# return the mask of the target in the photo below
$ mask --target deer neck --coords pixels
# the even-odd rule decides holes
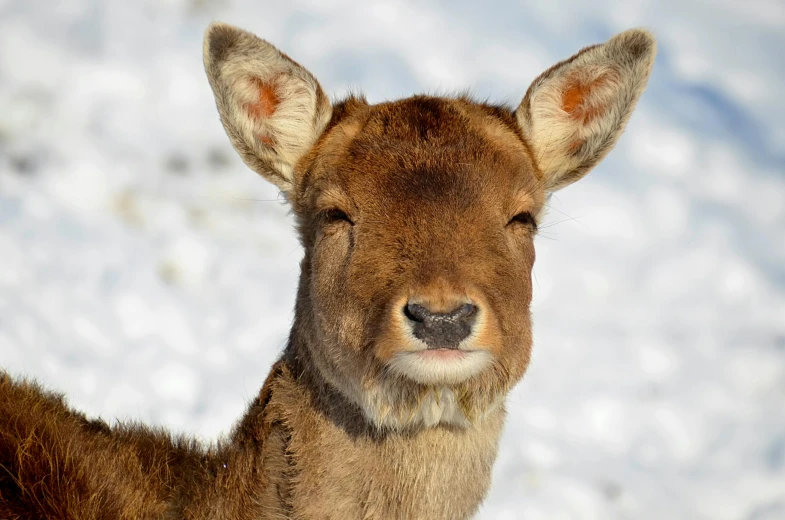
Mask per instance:
[[[487,492],[504,417],[502,405],[476,422],[461,425],[443,424],[427,427],[420,425],[404,430],[382,428],[368,421],[363,409],[324,379],[316,368],[306,342],[293,332],[289,346],[269,377],[258,399],[235,432],[235,445],[244,445],[252,451],[262,445],[262,453],[253,454],[262,473],[265,491],[258,501],[265,504],[265,510],[277,510],[284,518],[399,518],[458,519],[472,516]],[[256,442],[247,442],[249,437],[258,438]]]

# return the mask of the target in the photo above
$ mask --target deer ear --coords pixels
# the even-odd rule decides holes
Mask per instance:
[[[555,65],[546,71],[533,82],[516,111],[517,120],[534,153],[544,186],[549,191],[555,191],[581,178],[613,148],[648,81],[656,52],[656,43],[653,35],[642,29],[634,29],[618,34],[605,43],[585,48],[572,57]]]
[[[222,23],[212,23],[206,31],[204,42],[204,62],[207,75],[214,94],[221,121],[233,145],[247,165],[280,188],[285,195],[290,196],[295,182],[294,171],[296,163],[312,146],[330,120],[332,110],[329,100],[314,77],[306,70],[272,45],[250,33]]]

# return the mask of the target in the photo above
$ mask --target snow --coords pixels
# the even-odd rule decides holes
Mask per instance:
[[[286,208],[276,192],[242,165],[221,129],[201,63],[201,33],[213,18],[240,25],[272,41],[313,71],[329,93],[363,90],[372,102],[423,92],[471,90],[493,100],[516,102],[538,72],[582,47],[631,26],[645,25],[658,35],[660,52],[651,83],[616,150],[586,179],[556,195],[539,239],[535,283],[535,354],[528,375],[508,398],[509,415],[491,492],[478,518],[575,519],[685,518],[771,520],[785,517],[785,123],[785,64],[785,4],[777,0],[740,3],[727,0],[549,2],[534,6],[511,2],[296,1],[259,3],[248,0],[90,0],[54,1],[0,0],[0,365],[15,375],[33,377],[66,394],[74,406],[107,419],[139,419],[210,439],[228,430],[260,387],[288,332],[301,253]]]

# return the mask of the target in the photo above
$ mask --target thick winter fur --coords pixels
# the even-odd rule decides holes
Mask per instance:
[[[550,192],[581,177],[613,146],[646,82],[654,56],[654,39],[643,30],[628,31],[551,68],[535,81],[517,110],[474,102],[468,98],[415,97],[373,106],[356,96],[331,106],[313,76],[269,44],[239,29],[217,23],[209,28],[205,40],[205,65],[221,119],[234,146],[251,167],[283,190],[292,206],[304,252],[294,322],[287,348],[230,437],[210,447],[137,424],[108,425],[69,409],[60,398],[33,384],[0,374],[0,518],[268,519],[466,519],[475,513],[488,489],[504,415],[504,399],[528,367],[532,341],[529,311],[536,221]],[[475,307],[471,333],[450,348],[429,345],[414,337],[408,303],[445,316],[465,304]]]

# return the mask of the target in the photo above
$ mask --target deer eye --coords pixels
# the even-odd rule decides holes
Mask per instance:
[[[349,217],[345,212],[339,209],[335,208],[331,208],[323,212],[323,216],[325,223],[330,223],[345,222],[351,225],[354,224]]]
[[[522,224],[530,227],[536,231],[537,229],[537,223],[533,215],[529,212],[522,212],[515,215],[510,221],[508,225],[518,224]]]

